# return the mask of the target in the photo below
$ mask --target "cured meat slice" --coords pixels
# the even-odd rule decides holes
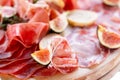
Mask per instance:
[[[50,12],[50,20],[51,20],[59,16],[60,14],[57,10],[53,9],[51,9]]]
[[[0,6],[13,6],[14,5],[14,1],[12,0],[0,0]]]
[[[17,56],[18,54],[19,56],[18,52],[22,51],[20,43],[17,43],[19,44],[12,46],[14,45],[9,45],[9,41],[5,46],[2,46],[7,49],[5,50],[1,53],[0,54],[0,59],[4,59],[2,60],[6,59],[10,59],[18,57]],[[0,51],[2,51],[1,49]],[[16,56],[14,56],[15,54]],[[5,41],[6,41],[6,40],[5,39]],[[8,40],[7,39],[7,41],[8,41]],[[23,47],[23,46],[22,45],[22,47]]]
[[[31,53],[33,53],[36,49],[37,51],[37,46],[35,45],[29,48],[25,48],[23,51],[23,52],[20,53],[18,57],[18,58],[22,59],[31,58]]]
[[[36,22],[34,21],[41,22],[47,22],[48,24],[49,19],[49,15],[48,17],[49,13],[48,10],[49,12],[49,7],[45,1],[39,1],[35,4],[32,3],[26,0],[15,0],[15,4],[16,8],[18,11],[19,16],[23,19],[26,20],[31,20],[28,22]]]
[[[14,0],[15,5],[14,5],[20,17],[21,18],[26,20],[26,12],[28,8],[30,3],[26,0]]]
[[[81,67],[90,67],[97,64],[101,63],[109,53],[109,49],[107,49],[104,47],[100,46],[99,42],[96,35],[96,28],[94,27],[89,29],[84,29],[74,28],[72,33],[70,33],[67,37],[67,38],[69,42],[71,47],[72,47],[74,53],[75,52],[76,53],[78,60],[80,68]]]
[[[4,40],[3,40],[5,36],[5,31],[1,30],[0,31],[0,44],[2,44]]]
[[[43,23],[38,22],[40,23],[35,22],[33,23],[21,23],[17,24],[9,25],[7,29],[7,35],[10,43],[11,42],[13,41],[11,40],[15,40],[21,43],[23,46],[28,47],[29,47],[33,44],[37,44],[43,36],[47,33],[48,29],[49,28],[47,24]]]
[[[1,42],[0,47],[0,55],[2,53],[7,49],[8,43],[9,42],[7,36],[5,35],[1,41],[0,42]],[[2,37],[2,34],[1,35]]]
[[[17,71],[22,67],[26,65],[25,64],[28,62],[29,64],[30,57],[29,59],[24,59],[14,60],[10,62],[5,65],[0,66],[0,71],[1,73],[5,73],[9,74]],[[3,60],[3,62],[4,62],[4,61]]]
[[[20,48],[18,49],[14,52],[13,52],[11,57],[10,58],[6,58],[10,60],[12,59],[16,59],[20,57],[22,55],[26,48],[22,47],[18,47]],[[26,52],[26,54],[27,54],[27,53]]]
[[[4,40],[7,40],[5,35],[5,31],[1,30],[0,31],[0,53],[1,53],[7,48],[5,48],[7,41]]]
[[[59,72],[66,74],[64,73],[69,73],[73,71],[78,68],[78,61],[74,52],[72,52],[72,50],[69,45],[66,39],[62,37],[60,38],[61,37],[56,38],[58,37],[54,38],[53,37],[53,41],[52,39],[50,46],[51,44],[52,53],[53,51],[53,56],[50,66],[53,66],[56,70],[61,71]]]
[[[29,10],[28,15],[28,17],[31,17],[29,21],[30,22],[43,22],[48,23],[49,22],[49,18],[48,13],[45,9],[39,8],[31,8],[31,10]]]
[[[24,78],[22,77],[19,76],[25,76],[23,77],[26,78],[27,76],[27,78],[31,76],[35,71],[41,67],[40,63],[39,66],[34,60],[33,62],[33,58],[32,60],[30,54],[37,49],[37,48],[36,44],[35,46],[33,46],[30,48],[25,48],[23,47],[15,50],[18,50],[14,52],[10,58],[5,59],[1,59],[0,62],[0,71],[1,73],[12,74],[13,73],[13,75],[19,78]],[[27,73],[25,72],[27,74],[24,75],[24,69],[26,68],[27,70],[27,68],[31,70],[31,69],[33,70],[29,72],[31,73]],[[32,65],[34,65],[32,64],[37,65],[33,67]],[[15,72],[17,74],[14,75]],[[28,68],[29,67],[31,68]]]
[[[12,74],[13,75],[17,77],[18,78],[19,78],[23,79],[21,78],[25,79],[26,77],[26,79],[32,76],[33,73],[40,68],[44,67],[40,65],[35,63],[36,62],[31,62],[33,63],[29,63],[20,70]],[[34,66],[33,67],[33,65],[34,65]]]
[[[0,53],[0,59],[3,59],[10,58],[15,50],[13,51],[12,51]]]
[[[41,69],[40,67],[33,75],[34,76],[51,76],[57,73],[58,71],[53,67],[45,67]]]

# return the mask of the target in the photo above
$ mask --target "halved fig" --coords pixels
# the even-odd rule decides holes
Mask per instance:
[[[113,49],[118,48],[120,47],[120,36],[116,33],[108,31],[107,29],[100,25],[99,24],[97,31],[98,38],[101,44],[106,47]]]
[[[77,26],[82,27],[88,26],[93,24],[97,18],[97,13],[92,11],[84,10],[72,10],[74,11],[70,11],[67,17],[68,19],[69,24],[73,26]]]
[[[54,54],[54,50],[56,50],[56,47],[60,44],[61,44],[62,41],[65,40],[64,38],[55,34],[51,34],[51,35],[46,36],[48,37],[43,38],[43,39],[39,44],[40,50],[38,51],[36,51],[30,55],[32,56],[34,60],[43,65],[46,65],[50,63],[53,55]]]
[[[104,4],[111,6],[118,6],[120,4],[120,0],[103,0]]]
[[[58,34],[52,33],[50,34],[49,34],[42,39],[39,44],[39,49],[43,49],[47,48],[50,43],[53,37],[54,38],[56,36],[60,36]]]
[[[52,53],[50,53],[48,49],[41,49],[41,50],[33,52],[31,55],[32,56],[34,60],[43,65],[48,65],[50,62],[52,58]]]
[[[67,16],[66,18],[66,13],[64,13],[60,15],[54,19],[50,21],[50,28],[55,32],[63,32],[66,28],[68,25]]]

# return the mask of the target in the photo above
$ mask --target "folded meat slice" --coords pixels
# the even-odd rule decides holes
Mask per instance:
[[[0,31],[0,54],[6,50],[8,43],[7,37],[5,33],[5,31],[1,30]]]
[[[0,6],[13,6],[14,5],[14,1],[12,0],[0,0]]]
[[[55,75],[58,71],[53,67],[45,67],[41,68],[39,68],[39,69],[35,71],[37,72],[33,72],[35,73],[31,76],[50,76]]]
[[[45,9],[41,8],[37,7],[39,8],[32,8],[29,10],[27,15],[29,18],[30,19],[29,22],[43,22],[48,23],[49,22],[49,18],[48,13]]]
[[[13,42],[11,41],[15,40],[21,43],[23,46],[28,47],[32,46],[33,44],[37,44],[43,36],[46,36],[44,35],[48,32],[49,26],[48,28],[48,24],[39,22],[35,22],[31,23],[22,23],[10,25],[7,27],[7,32],[6,30],[9,42]]]
[[[60,37],[56,38],[58,37],[54,38],[53,39],[50,44],[51,46],[50,45],[52,52],[53,56],[51,62],[49,66],[51,67],[52,66],[57,70],[62,73],[64,74],[69,73],[77,69],[78,67],[78,60],[75,53],[73,52],[72,51],[71,46],[70,48],[69,44],[66,39],[62,37]]]
[[[21,67],[21,68],[26,65],[27,62],[29,63],[30,58],[29,59],[17,59],[17,60],[14,60],[5,64],[5,63],[4,63],[4,65],[2,65],[0,66],[0,71],[1,73],[7,73],[7,74],[10,74],[14,72],[19,71]],[[5,62],[4,60],[3,62]],[[7,61],[6,61],[7,62]],[[19,64],[18,64],[19,63]]]
[[[38,1],[38,2],[34,4],[30,2],[27,0],[15,0],[15,6],[19,15],[21,18],[30,22],[47,22],[48,24],[49,18],[49,7],[45,1]]]
[[[30,54],[37,49],[37,46],[35,45],[29,48],[26,48],[22,46],[18,48],[20,49],[13,48],[15,49],[11,50],[13,49],[8,49],[12,51],[11,52],[16,49],[17,50],[12,53],[10,53],[11,55],[12,56],[4,59],[0,59],[0,73],[9,74],[10,74],[17,77],[18,78],[22,78],[20,79],[24,78],[28,78],[31,77],[33,73],[34,73],[39,69],[43,67],[45,67],[41,65],[36,62],[31,58]],[[4,51],[3,55],[7,54],[9,53],[5,53]]]

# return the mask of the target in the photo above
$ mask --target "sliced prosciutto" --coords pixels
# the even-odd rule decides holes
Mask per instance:
[[[50,44],[50,45],[52,52],[53,55],[52,60],[49,66],[53,66],[56,70],[61,71],[59,72],[66,74],[64,73],[69,73],[73,71],[78,68],[78,61],[74,52],[72,52],[72,50],[68,43],[66,39],[62,37],[55,37],[57,38],[53,38],[53,39]]]
[[[48,23],[49,22],[49,18],[48,14],[46,10],[41,8],[34,8],[30,10],[29,10],[28,14],[28,18],[29,16],[30,18],[29,22],[43,22]]]
[[[33,76],[41,76],[39,75],[44,76],[50,76],[55,75],[58,71],[53,67],[46,67],[40,68],[40,66],[38,70],[35,71],[37,72],[34,72]]]
[[[49,12],[49,7],[45,1],[40,1],[35,4],[32,3],[26,0],[15,0],[15,7],[18,11],[18,13],[21,18],[30,22],[44,22],[48,23],[49,19],[49,13],[48,10]]]
[[[0,0],[0,6],[13,6],[14,5],[14,1],[12,0]]]
[[[101,63],[109,54],[109,49],[107,49],[99,44],[99,41],[97,37],[96,31],[97,25],[102,24],[100,25],[104,25],[114,31],[115,29],[115,32],[120,33],[120,14],[119,16],[120,10],[116,7],[110,7],[103,4],[102,0],[63,0],[65,4],[65,7],[60,8],[58,3],[58,5],[51,3],[45,1],[47,0],[39,0],[35,3],[33,3],[33,0],[0,0],[0,6],[5,7],[3,6],[7,6],[0,15],[0,22],[2,25],[3,17],[10,17],[14,15],[21,19],[21,17],[23,21],[11,24],[10,22],[7,23],[7,27],[6,31],[4,31],[0,29],[0,74],[8,74],[20,79],[21,80],[26,80],[32,77],[57,75],[55,74],[60,73],[65,74],[74,72],[77,68],[81,67],[88,68]],[[52,58],[49,64],[45,65],[40,64],[34,60],[31,56],[31,55],[34,51],[38,51],[38,44],[41,40],[47,34],[51,33],[49,30],[49,22],[60,15],[63,11],[76,9],[76,8],[88,10],[97,12],[99,18],[94,22],[96,23],[92,25],[85,28],[79,28],[75,27],[70,29],[70,31],[66,29],[65,32],[66,32],[64,36],[66,38],[61,37],[57,37],[52,40],[49,47],[50,52],[52,52]],[[51,0],[54,1],[56,0]]]
[[[43,68],[43,66],[38,64],[35,62],[32,61],[25,64],[25,65],[21,67],[20,65],[21,69],[20,67],[19,70],[15,72],[14,72],[11,74],[18,78],[25,79],[29,78],[30,77],[39,69]],[[34,66],[33,67],[33,65],[34,65]]]
[[[1,55],[0,58],[4,57],[1,54],[7,49],[7,46],[8,46],[8,39],[5,33],[5,31],[0,30],[0,54]],[[8,55],[7,55],[8,56]],[[5,57],[5,56],[4,56]]]
[[[96,35],[96,27],[91,28],[87,29],[72,28],[73,30],[74,31],[68,34],[67,35],[66,37],[69,42],[71,47],[72,47],[73,51],[74,52],[76,53],[78,60],[79,66],[82,67],[90,67],[94,65],[99,64],[104,60],[109,53],[109,49],[107,49],[104,47],[100,46],[98,39]]]
[[[17,24],[9,25],[7,29],[7,35],[10,43],[12,40],[15,40],[19,42],[25,46],[26,47],[28,47],[32,45],[33,44],[37,44],[40,40],[47,32],[49,28],[47,24],[43,23],[38,22],[40,23],[35,22],[31,23],[21,23]]]

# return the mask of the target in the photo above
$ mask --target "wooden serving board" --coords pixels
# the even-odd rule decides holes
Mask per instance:
[[[117,50],[109,55],[102,63],[97,66],[93,68],[80,68],[74,72],[69,74],[63,75],[65,74],[58,74],[57,76],[57,74],[53,76],[45,77],[40,76],[29,79],[26,80],[110,80],[110,78],[114,76],[114,74],[120,70],[120,49]],[[18,79],[12,76],[8,75],[0,74],[1,80],[21,80],[19,79]]]
[[[106,74],[99,79],[97,80],[110,80],[116,73],[120,71],[120,63],[116,66],[114,67],[116,68],[114,68]]]

